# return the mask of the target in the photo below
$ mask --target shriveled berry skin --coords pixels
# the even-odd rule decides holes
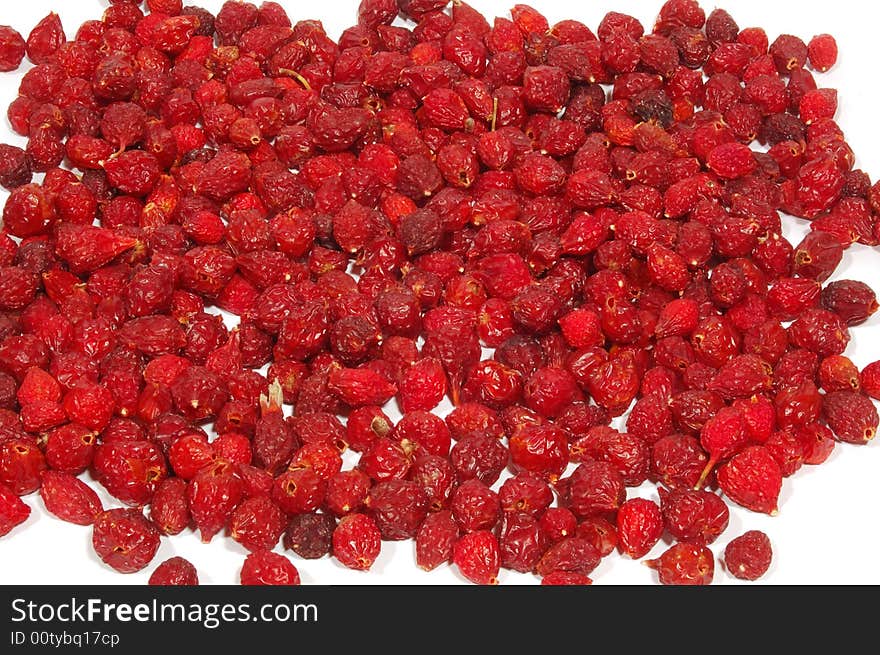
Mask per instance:
[[[549,507],[553,500],[553,493],[548,483],[535,474],[528,472],[522,472],[509,478],[503,482],[498,492],[502,510],[506,512],[524,512],[534,516],[538,516]]]
[[[772,547],[768,536],[763,532],[756,530],[750,530],[735,538],[729,542],[724,551],[724,560],[725,566],[730,574],[739,579],[753,581],[764,575],[770,567],[772,556]]]
[[[170,385],[176,408],[185,416],[194,421],[202,421],[210,419],[216,416],[228,398],[227,387],[219,376],[205,368],[198,366],[192,366],[185,371]]]
[[[548,544],[552,544],[557,542],[566,537],[574,535],[578,524],[577,519],[569,509],[562,507],[552,507],[544,511],[539,520],[539,527]]]
[[[711,552],[706,546],[683,542],[674,545],[667,550],[657,560],[651,560],[648,564],[658,572],[660,583],[666,585],[707,585],[712,582],[714,575],[714,557]]]
[[[422,410],[427,411],[433,410],[445,396],[447,385],[447,379],[441,364],[434,358],[425,358],[413,364],[406,372],[398,387],[398,396],[401,409],[405,414],[414,411]]]
[[[612,466],[604,462],[594,461],[583,462],[577,467],[568,480],[568,503],[573,512],[580,517],[587,517],[602,513],[616,511],[624,503],[626,496],[626,490],[621,476]]]
[[[158,486],[167,475],[165,459],[160,450],[154,443],[143,440],[103,444],[96,449],[92,469],[97,480],[115,497],[122,502],[135,506],[145,505],[151,500]]]
[[[706,422],[700,432],[700,441],[710,458],[697,486],[699,486],[717,462],[727,458],[741,449],[747,444],[748,438],[741,413],[732,407],[728,408],[724,407]]]
[[[172,557],[158,565],[149,578],[148,584],[152,586],[197,586],[199,582],[197,571],[194,565],[187,560],[181,557]]]
[[[875,399],[880,399],[880,362],[872,362],[863,368],[860,374],[860,384],[862,389],[866,394]]]
[[[40,21],[33,29],[27,38],[27,54],[29,59],[36,64],[48,63],[52,56],[65,41],[65,37],[59,16],[53,12]]]
[[[782,484],[782,473],[778,464],[766,448],[762,446],[750,446],[745,448],[719,468],[717,476],[719,486],[726,496],[735,502],[753,511],[774,515],[777,511],[777,503]]]
[[[272,485],[271,494],[273,499],[283,511],[290,515],[315,511],[322,503],[326,493],[326,482],[311,468],[296,468],[288,471],[278,476]]]
[[[285,556],[266,550],[259,550],[249,554],[245,560],[240,573],[240,580],[242,585],[300,585],[300,580],[299,572],[291,561]]]
[[[179,478],[166,478],[157,488],[150,505],[150,518],[162,534],[171,535],[181,533],[189,524],[191,520],[187,495],[187,482]]]
[[[843,256],[843,249],[840,243],[833,237],[825,232],[814,231],[809,233],[797,247],[793,254],[793,272],[802,277],[810,278],[820,282],[825,281],[837,267]]]
[[[33,162],[31,157],[25,150],[8,144],[0,144],[0,185],[10,190],[31,182],[33,171]]]
[[[366,499],[371,486],[370,478],[357,468],[349,470],[337,472],[327,480],[326,506],[335,516],[341,516],[361,509]]]
[[[464,532],[471,532],[477,530],[491,530],[500,518],[501,510],[499,497],[496,493],[477,479],[471,479],[461,484],[455,491],[453,495],[451,508],[455,521]]]
[[[145,518],[140,510],[132,509],[113,509],[102,512],[95,517],[92,536],[92,545],[103,562],[120,573],[134,573],[146,567],[154,557],[159,546],[160,538],[158,530]]]
[[[613,466],[621,476],[626,486],[639,486],[647,477],[649,462],[648,448],[639,428],[631,421],[628,432],[622,433],[604,426],[597,426],[588,430],[586,434],[574,443],[571,448],[572,454],[576,454],[577,462],[586,459],[594,459],[607,462]],[[655,426],[658,432],[665,431],[659,421]],[[635,407],[630,417],[635,417]]]
[[[725,531],[729,521],[729,510],[726,503],[716,494],[703,490],[678,490],[667,492],[660,488],[661,510],[665,529],[677,540],[700,545],[710,545]]]
[[[563,473],[568,457],[568,441],[563,431],[550,424],[525,426],[510,438],[509,444],[511,460],[516,467],[543,475],[552,480],[557,478]]]
[[[448,510],[443,510],[428,515],[422,523],[415,538],[416,554],[416,564],[425,571],[430,571],[445,563],[451,562],[454,546],[459,536],[459,527]]]
[[[873,402],[866,395],[853,391],[835,391],[825,395],[822,405],[822,411],[825,418],[837,438],[842,442],[857,444],[864,444],[870,441],[876,435],[878,424],[878,412]]]
[[[0,537],[4,536],[9,533],[12,529],[26,520],[30,514],[30,507],[23,502],[8,486],[0,483]]]
[[[531,409],[546,417],[551,418],[559,415],[568,405],[581,399],[581,393],[573,375],[564,369],[558,368],[545,367],[537,370],[525,383],[523,390],[525,404]]]
[[[15,30],[8,26],[0,26],[0,71],[6,72],[16,70],[24,57],[26,52],[26,44],[24,38]]]
[[[96,516],[103,511],[103,506],[97,494],[85,483],[72,475],[50,470],[43,473],[41,481],[40,495],[48,512],[61,519],[79,525],[91,525],[94,521]]]
[[[234,509],[242,499],[244,491],[241,479],[234,475],[233,466],[228,462],[219,460],[210,466],[205,468],[191,480],[187,486],[187,500],[191,516],[200,533],[202,541],[207,543],[225,526]]]
[[[333,532],[332,539],[332,551],[335,558],[346,567],[357,570],[369,570],[379,554],[381,546],[381,534],[373,519],[363,514],[356,513],[345,516],[341,519]]]
[[[423,489],[418,483],[404,480],[392,480],[376,484],[370,491],[365,501],[365,505],[385,540],[400,540],[415,537],[428,512],[428,499]]]
[[[652,448],[650,471],[652,478],[661,482],[672,489],[686,488],[693,488],[697,483],[709,458],[702,449],[698,440],[691,436],[675,434],[662,438],[655,443]]]
[[[313,514],[302,514],[291,517],[290,521],[284,533],[283,540],[284,547],[292,551],[304,559],[317,559],[330,553],[332,535],[336,526],[336,521],[331,515],[320,513]]]
[[[820,363],[818,374],[820,385],[825,392],[844,391],[859,391],[861,387],[859,372],[857,367],[849,358],[842,356],[834,356],[823,359]]]
[[[600,516],[586,518],[580,522],[574,535],[580,538],[585,539],[593,545],[601,557],[606,557],[616,549],[617,543],[617,534],[616,527],[612,522],[605,518]]]
[[[836,62],[838,53],[838,49],[836,41],[833,36],[826,34],[820,34],[812,38],[807,46],[807,55],[810,66],[819,72],[825,72],[832,68]]]
[[[852,280],[837,280],[828,284],[821,292],[821,303],[823,307],[835,313],[845,323],[850,326],[861,324],[873,315],[879,307],[874,291],[864,283]]]
[[[253,440],[254,454],[254,462],[271,473],[277,472],[287,465],[299,444],[288,423],[284,421],[283,417],[280,412],[270,412],[257,421]]]
[[[622,504],[617,513],[618,548],[620,552],[634,559],[638,559],[644,556],[659,541],[664,529],[664,523],[660,508],[651,500],[640,498],[633,498]]]
[[[12,438],[0,443],[0,483],[5,485],[18,495],[25,495],[37,490],[40,486],[42,473],[47,469],[45,459],[36,442],[28,438]]]
[[[472,433],[458,440],[451,450],[450,457],[454,469],[460,480],[475,478],[488,485],[493,484],[507,465],[510,456],[497,437],[476,433]]]
[[[535,572],[542,576],[561,571],[572,572],[588,575],[597,567],[601,559],[599,553],[588,540],[577,537],[567,537],[550,546],[543,555],[535,568]]]
[[[532,572],[549,545],[546,534],[538,520],[531,515],[521,512],[509,512],[503,516],[498,534],[499,548],[502,567],[522,572]]]
[[[482,530],[466,534],[456,541],[453,551],[453,561],[461,575],[474,584],[483,585],[493,585],[498,583],[498,574],[500,570],[500,559],[498,542],[494,534],[488,531]]]
[[[229,530],[232,537],[250,551],[271,550],[278,542],[286,527],[286,517],[282,510],[269,498],[265,496],[255,496],[244,500],[235,509],[230,517]]]

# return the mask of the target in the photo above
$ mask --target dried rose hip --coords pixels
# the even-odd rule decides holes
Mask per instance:
[[[874,399],[880,399],[880,362],[872,362],[863,368],[860,374],[860,384],[863,391]]]
[[[58,15],[52,12],[38,23],[29,34],[27,41],[27,54],[29,59],[36,64],[47,63],[65,41],[65,35]]]
[[[812,68],[819,72],[827,72],[836,62],[838,53],[838,49],[836,41],[833,36],[826,34],[820,34],[812,38],[808,44],[807,49],[808,60]]]
[[[132,573],[140,570],[147,566],[158,550],[160,538],[158,531],[143,515],[139,509],[111,509],[98,514],[94,521],[92,540],[95,551],[107,565],[122,573]]]
[[[782,473],[778,464],[767,449],[762,446],[750,446],[745,448],[723,465],[718,472],[718,484],[722,491],[735,502],[753,511],[775,514],[777,510],[777,502],[782,483]]]
[[[148,584],[155,586],[195,586],[199,584],[197,572],[193,564],[181,557],[172,557],[158,565],[151,575]]]
[[[247,556],[240,572],[241,585],[300,585],[300,577],[297,569],[287,557],[267,550],[257,550]]]
[[[683,542],[674,545],[667,550],[657,559],[648,561],[648,565],[657,570],[660,583],[666,585],[706,585],[711,583],[714,575],[714,558],[710,550],[705,546]]]
[[[484,530],[469,533],[456,540],[453,552],[453,561],[461,574],[468,580],[476,584],[485,585],[498,584],[497,576],[499,572],[499,551],[497,538],[490,532]]]
[[[588,540],[577,537],[568,537],[559,541],[546,550],[535,567],[535,572],[542,576],[559,571],[575,572],[584,575],[588,575],[600,564],[600,554]]]
[[[30,507],[23,502],[10,488],[5,485],[0,484],[0,537],[8,534],[12,529],[26,520],[30,514]]]
[[[187,485],[185,481],[179,478],[166,478],[158,487],[153,497],[150,507],[150,518],[162,534],[171,535],[181,533],[189,524],[191,519],[187,495]]]
[[[379,529],[371,518],[363,514],[356,513],[343,517],[333,531],[332,540],[332,550],[334,557],[347,567],[358,570],[368,570],[372,565],[379,554],[381,545],[381,536]]]
[[[235,508],[230,518],[229,529],[232,537],[250,551],[271,550],[277,543],[286,526],[286,517],[280,508],[269,498],[265,496],[255,496],[245,500]]]
[[[622,504],[617,513],[617,524],[618,548],[621,553],[635,559],[642,558],[659,541],[664,529],[664,523],[660,509],[653,501],[641,498],[633,498]]]
[[[444,563],[448,562],[452,559],[454,546],[459,536],[459,528],[449,511],[445,510],[428,515],[423,522],[415,539],[416,547],[416,563],[422,569],[429,571]]]
[[[831,392],[825,395],[822,405],[823,414],[829,426],[833,431],[838,440],[849,443],[862,444],[869,442],[876,434],[878,423],[878,412],[873,402],[866,396],[857,392],[848,390]]]
[[[89,486],[79,479],[69,474],[49,470],[43,473],[41,480],[40,495],[46,508],[50,513],[63,520],[80,525],[91,525],[95,519],[103,510],[102,504],[98,496]]]
[[[729,511],[725,502],[717,495],[704,490],[675,490],[666,492],[661,486],[660,490],[661,510],[665,529],[678,540],[696,544],[712,544],[726,528],[729,520]]]
[[[225,526],[234,509],[241,500],[244,492],[242,480],[235,475],[232,464],[223,460],[218,460],[199,472],[187,485],[187,501],[190,513],[203,541],[208,542]]]
[[[772,550],[769,538],[765,533],[755,530],[750,530],[735,538],[729,542],[724,551],[724,562],[727,569],[734,577],[746,580],[755,580],[765,574],[770,567],[772,556]]]
[[[10,190],[32,182],[33,164],[31,156],[24,150],[16,146],[5,144],[0,144],[0,185]]]
[[[317,559],[331,552],[331,542],[336,523],[331,515],[317,513],[315,514],[300,514],[292,517],[283,536],[283,545],[305,559]]]

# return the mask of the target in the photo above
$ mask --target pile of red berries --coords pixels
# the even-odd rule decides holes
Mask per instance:
[[[587,584],[594,567],[613,551],[641,559],[668,533],[677,543],[650,563],[663,583],[708,584],[715,569],[710,546],[729,524],[727,500],[757,512],[774,513],[784,478],[826,459],[837,442],[866,444],[877,430],[880,362],[860,371],[844,354],[851,327],[878,310],[874,292],[860,281],[826,282],[850,245],[880,243],[880,189],[859,169],[835,119],[836,90],[818,88],[812,74],[836,63],[833,38],[768,37],[761,28],[740,29],[725,10],[705,13],[694,0],[668,0],[649,33],[635,18],[610,11],[595,30],[573,19],[552,24],[525,4],[491,23],[463,1],[361,0],[357,23],[334,42],[316,19],[292,23],[279,3],[226,2],[217,14],[169,0],[113,0],[101,19],[85,22],[70,40],[52,13],[25,38],[0,26],[0,70],[16,70],[25,55],[32,61],[7,115],[27,146],[0,145],[0,183],[9,190],[0,237],[0,536],[28,518],[21,498],[38,491],[49,513],[93,529],[94,550],[113,569],[130,573],[150,565],[162,538],[195,527],[205,542],[225,533],[251,552],[241,570],[242,583],[298,583],[298,570],[278,545],[307,560],[330,554],[348,568],[369,569],[385,540],[415,539],[417,565],[429,570],[450,561],[473,583],[495,583],[501,567],[538,574],[546,584]],[[751,531],[730,542],[724,558],[730,574],[753,580],[770,566],[767,536]],[[192,564],[175,557],[156,568],[151,582],[197,583]],[[811,230],[799,245],[783,237],[780,211],[809,220]],[[647,480],[657,483],[660,503],[626,494]],[[127,507],[104,510],[92,480]],[[435,410],[448,395],[455,407],[442,419]],[[395,424],[382,408],[392,401],[403,415]],[[241,319],[229,331],[217,308]],[[354,468],[343,467],[345,449],[358,454]]]

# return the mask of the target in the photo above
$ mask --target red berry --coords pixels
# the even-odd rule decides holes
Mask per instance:
[[[271,550],[277,544],[286,527],[286,517],[280,508],[269,498],[265,496],[255,496],[246,499],[234,509],[229,521],[229,529],[231,537],[250,551]]]
[[[579,573],[583,575],[589,575],[598,565],[600,561],[600,554],[588,540],[577,537],[567,537],[550,546],[543,555],[535,567],[535,572],[542,576],[561,571]]]
[[[335,558],[346,567],[358,570],[369,570],[379,554],[381,546],[381,535],[374,521],[364,514],[355,513],[343,517],[333,532],[332,539],[332,551]]]
[[[36,64],[41,64],[50,61],[52,56],[65,41],[65,36],[59,16],[53,12],[41,20],[30,33],[27,40],[27,54],[29,59]]]
[[[63,520],[80,525],[91,525],[94,521],[96,516],[103,511],[103,506],[97,494],[81,480],[69,474],[53,471],[45,471],[42,476],[40,494],[47,511]]]
[[[267,550],[258,550],[248,555],[241,569],[240,578],[242,585],[300,585],[300,577],[296,568],[290,560],[284,556]]]
[[[227,461],[219,460],[201,471],[187,485],[187,499],[190,512],[203,542],[209,542],[226,524],[234,509],[242,499],[243,491],[243,482],[234,473],[232,465]]]
[[[838,52],[837,44],[833,36],[826,34],[822,34],[813,37],[810,41],[807,47],[807,54],[810,65],[816,70],[820,72],[826,72],[836,63]]]
[[[729,511],[725,502],[717,495],[704,490],[679,490],[667,492],[660,488],[661,508],[664,526],[669,533],[678,540],[700,545],[712,544],[726,528],[729,520]]]
[[[777,513],[777,503],[782,483],[782,473],[778,464],[764,446],[748,446],[719,468],[718,475],[718,484],[722,491],[735,502],[753,511],[773,514]]]
[[[24,503],[14,491],[4,484],[0,484],[0,537],[8,534],[12,529],[26,520],[30,514],[30,507]]]
[[[724,560],[726,568],[733,576],[741,579],[753,581],[765,574],[770,567],[772,556],[772,550],[769,538],[762,531],[752,530],[746,532],[730,541],[725,549]]]
[[[582,586],[592,584],[592,580],[585,575],[574,572],[554,571],[542,578],[541,584],[549,586],[558,585],[578,585]]]
[[[453,561],[461,574],[470,582],[481,585],[490,585],[497,584],[500,566],[498,542],[495,536],[490,532],[483,530],[466,534],[456,541],[453,551]]]
[[[588,584],[599,559],[613,551],[642,558],[666,532],[679,541],[651,563],[663,583],[709,583],[714,572],[710,545],[728,526],[727,501],[774,514],[783,478],[826,460],[837,442],[864,444],[877,432],[880,364],[858,369],[844,354],[853,334],[879,309],[875,292],[861,281],[831,278],[851,244],[875,245],[880,237],[880,183],[872,186],[835,119],[839,95],[813,78],[836,64],[837,44],[824,33],[809,41],[739,26],[724,9],[706,14],[694,0],[667,0],[649,31],[634,17],[609,11],[594,32],[576,20],[550,21],[524,4],[492,22],[466,3],[441,0],[362,0],[356,24],[332,39],[317,20],[293,21],[278,3],[225,2],[216,15],[178,0],[113,0],[100,20],[86,21],[69,42],[58,15],[50,12],[26,37],[0,25],[0,71],[31,61],[6,115],[25,146],[0,145],[0,185],[8,189],[0,235],[0,480],[12,526],[28,515],[17,497],[39,489],[50,514],[93,527],[96,546],[110,564],[129,571],[146,565],[158,536],[196,527],[206,542],[222,531],[248,550],[242,582],[299,582],[291,562],[271,552],[279,543],[308,560],[332,553],[348,568],[369,569],[385,540],[416,539],[417,565],[429,570],[451,560],[468,581],[493,583],[502,567],[539,574],[545,584]],[[192,565],[175,558],[155,569],[153,582],[198,582]],[[79,476],[87,470],[117,500],[138,509],[107,511]],[[809,220],[811,229],[794,245],[784,237],[790,214]],[[626,495],[648,479],[659,486],[660,504]],[[394,398],[402,416],[395,424],[382,408]]]
[[[95,518],[92,537],[92,543],[96,552],[107,565],[122,573],[133,573],[145,568],[154,557],[159,546],[159,532],[143,515],[140,510],[130,509],[111,509],[98,514]]]
[[[416,562],[419,567],[427,571],[432,570],[438,566],[451,560],[453,555],[453,548],[459,537],[459,528],[449,511],[440,511],[427,516],[420,527],[415,539],[416,547]]]
[[[300,514],[292,517],[284,534],[283,539],[284,546],[305,559],[317,559],[330,553],[332,534],[336,526],[336,520],[326,514]]]
[[[26,51],[26,43],[22,36],[12,28],[8,26],[0,26],[0,71],[12,71],[17,69],[25,55]]]
[[[18,495],[25,495],[38,489],[41,484],[41,476],[47,467],[45,458],[35,442],[29,438],[12,438],[0,443],[0,483],[5,485]]]
[[[150,518],[162,534],[170,535],[177,534],[187,528],[191,520],[187,495],[187,483],[179,478],[166,478],[158,487],[155,492],[150,506]]]
[[[664,524],[660,509],[653,501],[641,498],[633,498],[622,504],[617,513],[617,523],[618,545],[620,552],[634,559],[642,558],[659,540],[663,532]]]
[[[714,557],[709,549],[701,545],[686,543],[678,543],[666,550],[658,559],[649,561],[649,565],[657,570],[661,584],[668,585],[707,585],[711,583],[714,575]]]
[[[155,586],[194,586],[199,584],[197,572],[194,566],[188,561],[181,557],[172,557],[158,565],[149,578],[149,584]]]

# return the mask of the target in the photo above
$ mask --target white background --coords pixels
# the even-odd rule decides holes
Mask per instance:
[[[729,528],[712,547],[716,555],[715,584],[738,584],[720,565],[720,556],[727,541],[749,529],[765,530],[773,543],[774,562],[762,582],[770,584],[880,584],[880,559],[874,549],[880,538],[880,485],[880,443],[864,446],[838,445],[830,459],[820,467],[805,467],[784,482],[779,514],[772,518],[733,507]],[[807,41],[816,33],[830,32],[837,38],[840,49],[839,63],[829,74],[816,76],[820,85],[840,89],[839,121],[857,155],[857,165],[874,177],[880,169],[880,131],[878,127],[877,21],[880,9],[857,0],[817,1],[730,0],[726,6],[741,27],[763,26],[772,40],[780,33],[792,33]],[[143,572],[122,576],[101,563],[90,546],[91,529],[63,522],[47,515],[37,494],[24,498],[34,511],[28,521],[0,540],[0,584],[144,584],[157,564],[177,554],[195,563],[202,583],[236,583],[246,550],[221,534],[206,546],[190,531],[163,540],[156,558]],[[428,574],[415,567],[413,542],[383,543],[382,553],[369,573],[353,572],[331,560],[305,561],[291,554],[304,583],[335,584],[458,584],[464,580],[448,565]],[[107,4],[101,0],[2,2],[0,24],[12,25],[24,35],[52,9],[59,12],[69,39],[84,20],[98,18]],[[605,11],[612,10],[633,14],[650,28],[661,4],[660,0],[617,0],[578,2],[567,0],[533,0],[552,22],[566,18],[579,19],[595,30]],[[356,21],[357,0],[327,0],[321,3],[283,2],[293,19],[320,18],[333,38]],[[592,575],[596,584],[654,584],[656,575],[637,562],[611,554]],[[880,290],[880,255],[872,249],[857,245],[848,250],[835,279],[850,278],[862,280]],[[853,339],[847,353],[860,367],[880,358],[880,318],[880,313],[852,331]],[[0,73],[0,102],[4,108],[15,96],[23,69],[14,73]],[[470,3],[488,16],[505,15],[513,1],[474,0]],[[796,244],[805,232],[805,222],[785,217],[786,236]],[[536,577],[502,570],[501,584],[535,584]],[[11,132],[5,119],[0,120],[0,140],[24,146],[23,140]],[[628,492],[657,500],[654,485],[647,484]],[[221,0],[192,1],[217,13]],[[98,487],[107,508],[118,505]],[[647,557],[657,557],[666,546],[662,541]],[[707,14],[714,5],[704,4]]]

